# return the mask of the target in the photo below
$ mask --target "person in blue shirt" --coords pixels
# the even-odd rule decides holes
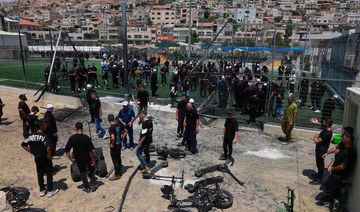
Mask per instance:
[[[133,123],[135,120],[135,114],[133,109],[129,107],[129,103],[128,101],[124,101],[123,104],[123,109],[120,110],[116,118],[117,118],[117,121],[121,124],[127,129],[129,138],[129,146],[127,143],[126,139],[124,139],[124,143],[122,149],[129,148],[132,150],[134,149],[133,134]]]

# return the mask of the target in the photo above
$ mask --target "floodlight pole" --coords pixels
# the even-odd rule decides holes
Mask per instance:
[[[189,27],[188,42],[188,59],[191,60],[191,48],[193,47],[191,47],[192,27],[192,0],[190,0],[189,3]]]
[[[55,48],[55,50],[53,54],[51,65],[49,74],[47,84],[50,85],[50,82],[53,69],[55,59],[59,43],[61,36],[62,31],[60,29],[57,41]]]
[[[122,0],[121,4],[122,16],[122,33],[123,51],[123,56],[124,74],[124,84],[126,91],[125,96],[125,100],[128,101],[129,101],[130,90],[129,86],[128,77],[128,51],[127,32],[126,11],[126,0]]]
[[[23,51],[22,40],[20,31],[20,27],[18,24],[18,35],[19,39],[20,51],[22,63],[23,72],[24,78],[24,83],[26,89],[27,87],[27,81],[25,68],[24,59]]]

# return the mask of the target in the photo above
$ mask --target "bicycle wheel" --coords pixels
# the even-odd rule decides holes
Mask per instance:
[[[228,191],[223,189],[220,189],[220,190],[216,192],[215,197],[214,206],[217,208],[222,209],[226,209],[230,208],[233,204],[233,198],[232,194]]]

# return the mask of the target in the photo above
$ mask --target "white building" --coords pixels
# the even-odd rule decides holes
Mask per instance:
[[[256,8],[235,8],[234,11],[234,19],[239,23],[252,23],[255,18],[256,20]]]

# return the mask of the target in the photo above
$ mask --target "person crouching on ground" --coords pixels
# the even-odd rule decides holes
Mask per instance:
[[[95,180],[96,180],[94,166],[95,166],[94,153],[93,154],[94,146],[90,137],[84,134],[83,133],[83,124],[80,122],[75,123],[76,133],[70,137],[65,147],[65,151],[67,156],[72,163],[76,163],[78,167],[80,172],[80,176],[84,187],[81,189],[87,193],[88,193],[92,190],[93,192],[94,188]],[[90,179],[90,187],[87,176],[87,172]],[[73,150],[73,154],[69,153],[72,148]]]
[[[149,147],[150,145],[153,141],[152,135],[153,129],[153,124],[152,120],[148,118],[145,112],[140,112],[139,117],[142,122],[142,128],[140,134],[140,138],[139,143],[136,150],[136,155],[140,161],[141,165],[140,169],[143,174],[151,169],[148,166],[150,159]],[[145,160],[142,154],[144,151],[145,156]]]
[[[224,154],[220,156],[219,160],[227,160],[226,163],[234,163],[234,160],[232,156],[233,144],[237,143],[238,135],[238,125],[237,121],[235,117],[235,113],[233,111],[229,111],[225,122],[222,136],[223,142],[223,146]]]
[[[286,145],[289,144],[291,137],[291,133],[294,126],[294,125],[298,110],[297,106],[292,97],[289,97],[288,100],[288,104],[285,112],[284,115],[281,120],[282,122],[282,130],[285,135],[286,136],[284,141],[282,144]]]
[[[114,168],[114,173],[109,179],[109,181],[112,181],[120,179],[122,174],[121,170],[122,164],[121,155],[122,141],[126,138],[127,134],[127,130],[124,126],[119,123],[116,122],[113,114],[109,114],[111,115],[108,115],[108,119],[110,126],[108,130],[109,130],[110,140],[110,153]]]
[[[44,133],[47,126],[46,122],[42,119],[36,122],[36,133],[32,134],[21,144],[24,149],[28,152],[34,155],[39,186],[40,188],[40,196],[42,197],[46,195],[46,193],[49,198],[59,192],[59,189],[53,189],[53,175],[52,152],[52,146],[50,141]],[[47,180],[47,189],[45,186],[43,176],[46,174]]]

